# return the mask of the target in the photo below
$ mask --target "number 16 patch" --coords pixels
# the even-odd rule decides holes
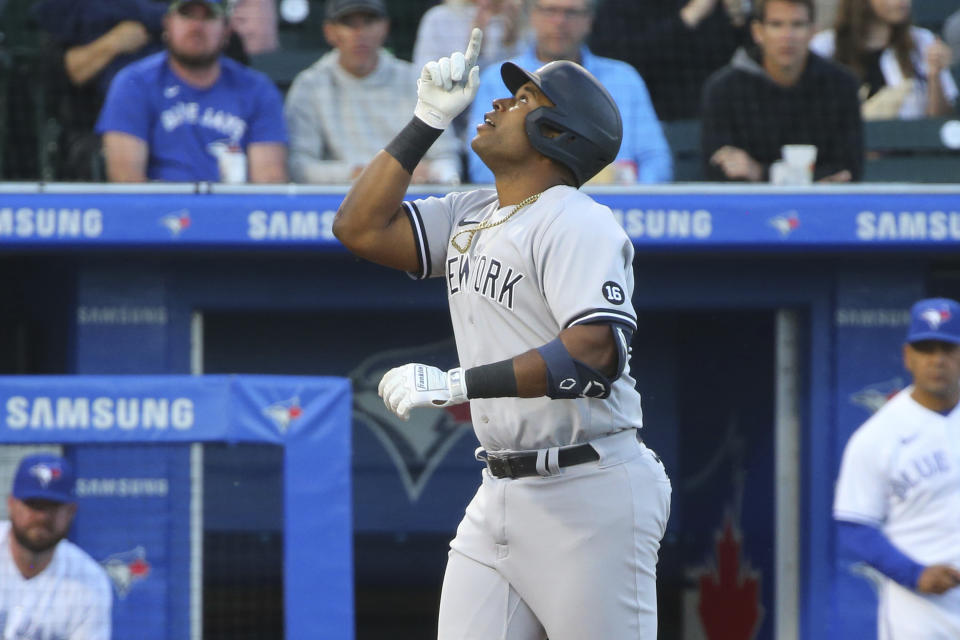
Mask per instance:
[[[612,281],[606,281],[602,287],[602,292],[605,299],[612,304],[619,305],[623,304],[625,297],[623,289],[620,285]]]

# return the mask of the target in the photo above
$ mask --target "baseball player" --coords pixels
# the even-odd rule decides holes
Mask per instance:
[[[12,495],[8,497],[10,522],[0,522],[0,639],[9,640],[110,640],[112,595],[109,581],[103,569],[88,555],[65,538],[76,511],[73,470],[65,459],[47,453],[25,457],[20,463],[14,479]]]
[[[880,640],[955,640],[960,637],[960,557],[960,408],[960,303],[940,298],[921,300],[911,308],[911,323],[903,351],[904,364],[914,383],[896,395],[854,433],[845,448],[836,489],[834,511],[840,544],[853,555],[885,575],[879,596],[878,627]]]
[[[670,483],[657,456],[636,437],[641,424],[640,399],[628,369],[629,344],[637,322],[631,302],[633,246],[610,212],[577,189],[616,157],[622,133],[619,109],[601,83],[576,63],[558,60],[531,72],[507,62],[500,67],[508,96],[494,101],[471,144],[496,176],[495,188],[403,202],[413,169],[429,145],[473,99],[479,83],[476,62],[482,34],[475,29],[466,50],[423,66],[414,118],[362,173],[345,198],[334,222],[334,233],[355,255],[423,277],[445,279],[460,366],[445,372],[426,364],[412,363],[387,371],[378,388],[388,408],[405,420],[415,407],[442,407],[469,401],[474,428],[480,444],[476,457],[485,463],[481,484],[452,541],[440,599],[439,639],[563,640],[656,638],[656,564],[670,506]]]

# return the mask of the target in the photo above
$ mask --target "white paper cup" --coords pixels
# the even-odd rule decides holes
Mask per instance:
[[[815,164],[817,156],[817,149],[816,145],[796,144],[782,146],[782,158],[788,165],[797,166],[811,167]]]
[[[790,173],[794,175],[796,182],[803,184],[808,184],[812,182],[813,172],[817,156],[817,149],[816,145],[796,144],[782,146],[782,156],[783,160],[791,170]]]

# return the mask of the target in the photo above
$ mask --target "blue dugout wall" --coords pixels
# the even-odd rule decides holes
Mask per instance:
[[[597,188],[592,195],[615,211],[637,247],[635,305],[641,316],[632,365],[649,409],[644,437],[662,455],[675,482],[674,509],[667,537],[687,549],[683,558],[665,557],[660,576],[676,576],[682,614],[700,618],[693,637],[717,638],[715,627],[742,628],[757,638],[873,638],[873,597],[870,584],[837,555],[830,517],[834,478],[848,435],[906,380],[898,358],[910,303],[930,291],[933,275],[956,267],[960,237],[960,188],[893,185],[791,189],[675,186],[645,189]],[[350,377],[353,385],[353,534],[450,537],[478,478],[467,415],[461,411],[425,412],[404,426],[386,414],[374,393],[379,374],[395,363],[421,359],[446,367],[454,359],[442,281],[422,283],[349,257],[332,237],[329,226],[344,191],[293,186],[263,188],[180,185],[111,188],[108,192],[84,192],[71,185],[6,186],[0,201],[0,252],[22,286],[17,296],[65,320],[64,369],[75,374],[179,374],[209,370],[203,358],[218,355],[217,371],[260,373],[314,371]],[[793,323],[797,405],[788,407],[775,393],[774,367],[746,369],[752,354],[773,360],[785,320]],[[720,402],[743,387],[763,393],[764,415],[741,411],[712,424],[709,410],[690,417],[702,429],[680,434],[670,423],[696,405]],[[214,332],[218,320],[237,312],[307,318],[262,340],[235,327]],[[784,447],[773,418],[790,420],[797,420],[793,476],[780,477]],[[356,571],[380,571],[386,581],[418,570],[397,557],[365,564],[361,556]],[[776,514],[780,483],[796,483],[796,516],[787,532]],[[680,480],[694,478],[718,465],[733,468],[703,483],[712,490],[687,494]],[[719,362],[709,375],[685,369],[676,355],[695,362],[700,350]],[[796,564],[785,567],[778,547],[795,544]],[[271,361],[271,351],[283,349],[285,365]],[[777,582],[778,573],[792,577],[787,587]]]
[[[283,447],[284,579],[285,637],[291,640],[313,638],[321,627],[329,639],[350,640],[354,636],[349,463],[351,390],[347,379],[286,376],[0,376],[0,402],[5,416],[0,428],[0,444],[55,444],[64,446],[77,471],[78,516],[70,537],[105,567],[114,589],[113,637],[122,640],[185,640],[202,638],[202,577],[203,497],[202,476],[190,467],[202,456],[197,443],[267,443]]]

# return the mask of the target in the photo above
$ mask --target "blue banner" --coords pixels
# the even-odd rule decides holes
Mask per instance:
[[[190,522],[191,488],[189,445],[152,445],[86,445],[73,447],[73,456],[78,476],[78,512],[71,538],[104,567],[114,590],[113,640],[171,640],[190,637]]]
[[[307,378],[279,376],[157,376],[0,376],[0,443],[47,443],[247,441],[282,444],[298,431],[323,424],[328,406],[326,400],[333,386],[348,394],[349,382],[335,378]]]
[[[612,209],[638,247],[741,249],[898,247],[952,245],[960,244],[960,190],[940,188],[898,194],[868,187],[817,188],[801,191],[770,187],[741,192],[697,189],[640,191],[607,189],[590,194]],[[0,198],[0,248],[45,247],[231,247],[246,248],[288,246],[342,250],[332,233],[332,220],[344,194],[340,192],[302,193],[292,188],[289,192],[205,193],[7,193]],[[410,192],[410,198],[429,195]]]
[[[117,604],[114,617],[117,638],[183,640],[190,625],[190,509],[192,500],[188,443],[210,441],[270,443],[284,446],[284,561],[285,637],[289,640],[315,638],[319,628],[327,639],[350,640],[354,637],[350,449],[352,396],[350,382],[344,378],[287,376],[0,376],[0,444],[56,443],[71,446],[77,463],[80,510],[74,535],[78,542],[103,564],[114,585]]]
[[[912,273],[902,270],[902,266],[884,271],[877,269],[868,274],[860,270],[841,271],[837,278],[837,296],[834,323],[836,341],[834,409],[835,413],[834,454],[830,477],[836,479],[845,445],[854,431],[910,381],[902,362],[902,347],[909,322],[909,307],[922,296],[920,272]],[[836,549],[829,637],[850,640],[874,640],[877,636],[877,592],[880,576],[875,570],[855,560],[840,549]]]

